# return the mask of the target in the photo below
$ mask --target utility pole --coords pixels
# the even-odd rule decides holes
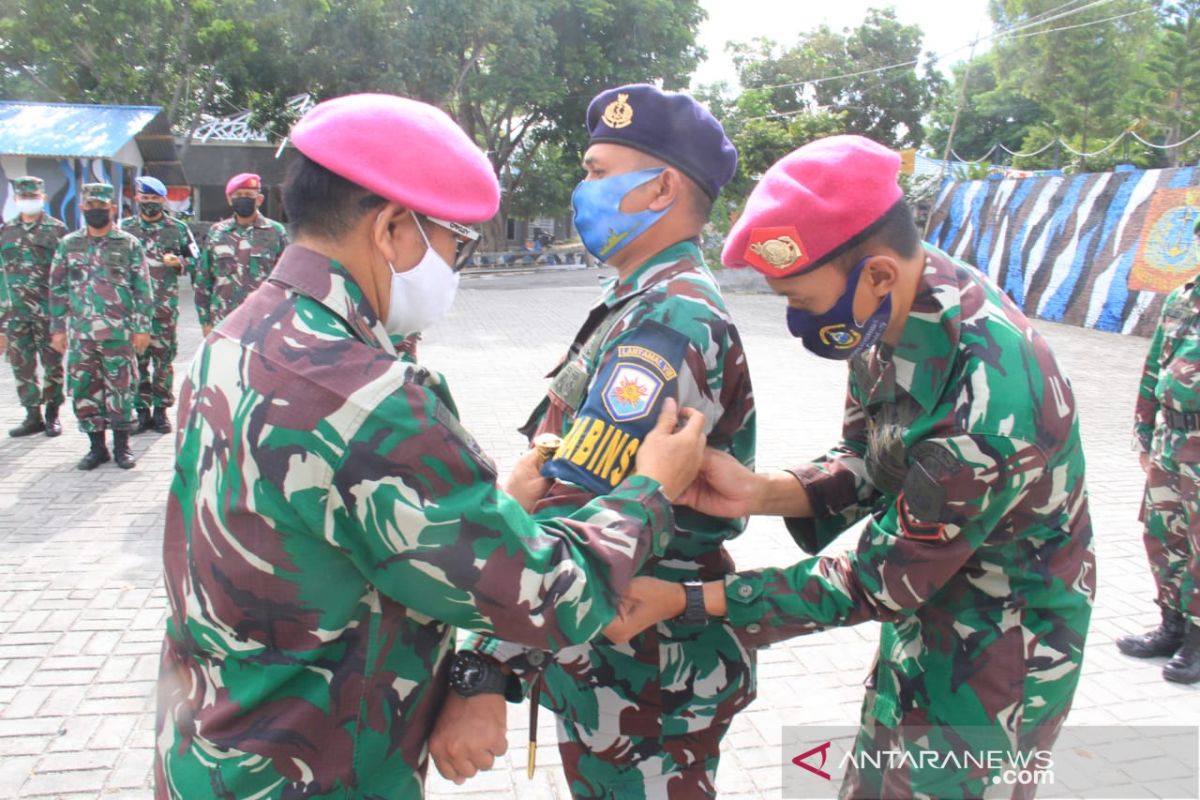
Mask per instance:
[[[972,41],[966,65],[952,122],[943,154],[937,182],[939,191],[945,177],[946,167],[950,155],[959,117],[964,103],[976,46],[979,40],[979,33],[978,28],[976,35]],[[932,220],[932,212],[927,217],[922,237],[927,238]]]

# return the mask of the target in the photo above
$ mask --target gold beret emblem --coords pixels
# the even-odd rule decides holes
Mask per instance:
[[[626,127],[632,123],[633,115],[633,108],[627,103],[628,93],[618,93],[617,99],[607,105],[602,116],[602,121],[611,128],[618,129]]]
[[[796,262],[802,255],[800,247],[790,236],[782,236],[750,245],[750,250],[774,268],[785,268]]]

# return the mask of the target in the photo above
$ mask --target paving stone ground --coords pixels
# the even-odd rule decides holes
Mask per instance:
[[[164,617],[160,532],[173,461],[173,439],[150,433],[133,439],[139,467],[126,473],[110,463],[89,474],[73,468],[88,444],[67,413],[62,438],[0,439],[0,798],[149,798],[153,739],[153,690]],[[1155,623],[1152,589],[1136,518],[1143,479],[1130,446],[1132,406],[1147,340],[1038,322],[1074,384],[1081,413],[1098,552],[1099,594],[1072,723],[1200,724],[1200,690],[1162,682],[1159,663],[1142,663],[1118,655],[1112,640]],[[467,426],[506,469],[522,447],[516,430],[542,392],[541,375],[554,363],[597,293],[597,270],[466,279],[451,318],[427,334],[421,361],[446,373]],[[782,728],[786,724],[854,725],[878,632],[872,624],[781,643],[760,653],[760,698],[734,722],[725,744],[718,782],[727,800],[781,797]],[[780,467],[819,454],[838,436],[845,367],[811,357],[785,332],[782,301],[766,294],[731,294],[728,298],[745,340],[760,411],[759,467]],[[493,770],[460,787],[432,776],[429,797],[568,798],[557,763],[552,722],[543,714],[538,769],[532,783],[526,779],[527,708],[511,707],[510,753]],[[757,518],[730,549],[743,568],[789,564],[801,556],[779,522]],[[200,339],[189,292],[184,291],[179,372],[184,371]],[[21,421],[10,370],[0,366],[0,429]],[[835,546],[848,547],[854,538],[845,535]]]

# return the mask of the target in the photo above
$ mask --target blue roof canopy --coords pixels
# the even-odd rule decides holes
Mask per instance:
[[[0,154],[62,158],[112,158],[133,139],[146,134],[170,135],[169,123],[159,106],[118,106],[0,101]]]

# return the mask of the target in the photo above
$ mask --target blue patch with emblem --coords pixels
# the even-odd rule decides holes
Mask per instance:
[[[645,436],[653,428],[665,397],[678,398],[678,376],[690,342],[686,336],[657,322],[643,322],[623,336],[607,353],[598,371],[590,381],[587,395],[554,458],[545,465],[542,475],[578,485],[596,494],[610,493],[634,469],[637,450]]]

